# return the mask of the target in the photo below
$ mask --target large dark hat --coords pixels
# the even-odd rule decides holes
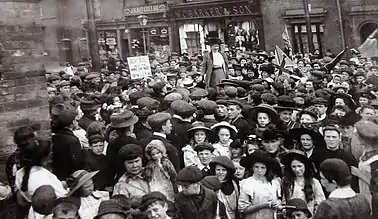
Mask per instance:
[[[342,93],[337,93],[333,95],[332,95],[329,101],[330,104],[329,105],[330,107],[334,106],[335,102],[336,99],[339,98],[343,99],[350,110],[355,110],[356,106],[355,102],[354,101],[350,95]]]
[[[258,112],[263,112],[269,115],[272,122],[273,123],[277,123],[275,122],[279,121],[279,116],[275,109],[270,105],[268,104],[261,104],[257,106],[252,108],[249,113],[249,117],[254,121],[257,121],[257,116]]]
[[[310,217],[311,219],[312,215],[308,208],[307,203],[303,200],[299,198],[295,198],[290,200],[286,203],[288,207],[287,210],[286,214],[287,218],[292,218],[292,213],[295,211],[300,211],[304,212],[307,216],[309,219]]]
[[[317,105],[315,104],[324,105],[326,106],[327,104],[327,100],[326,100],[322,97],[316,97],[318,98],[314,98],[311,102],[312,105]]]
[[[307,157],[303,151],[295,149],[293,149],[283,154],[282,155],[280,161],[285,167],[290,168],[291,168],[291,164],[293,160],[298,160],[304,164],[308,169],[314,173],[314,165],[311,160]]]
[[[377,99],[377,97],[370,92],[368,91],[362,91],[359,93],[359,97],[363,97],[368,99],[370,100]]]
[[[194,135],[196,131],[201,130],[205,131],[206,134],[208,139],[211,138],[212,138],[213,133],[211,129],[205,126],[203,122],[199,121],[196,121],[192,123],[192,127],[186,132],[188,132],[188,136],[190,139],[193,138],[193,134]]]
[[[209,46],[216,44],[222,44],[222,42],[219,38],[218,33],[215,31],[209,31],[208,35],[206,36],[205,43],[207,45],[211,45]]]
[[[203,178],[203,173],[198,167],[194,166],[188,166],[179,171],[179,172],[176,178],[178,186],[179,185],[187,186],[189,185],[200,182]]]
[[[296,104],[292,97],[291,97],[287,95],[283,95],[278,97],[277,102],[278,105],[273,107],[278,111],[286,110],[290,110],[292,111],[297,109],[296,106]]]
[[[272,169],[276,168],[280,166],[278,162],[272,158],[271,157],[270,155],[265,152],[258,150],[248,155],[240,160],[240,165],[246,168],[252,168],[254,164],[258,162],[261,163],[265,164],[267,167]]]
[[[218,164],[226,168],[230,171],[231,171],[231,174],[234,174],[235,170],[236,170],[234,165],[232,161],[229,157],[225,156],[216,156],[218,157],[214,157],[210,163],[209,164],[209,165],[211,169],[215,169],[215,166]]]
[[[162,201],[166,203],[168,201],[166,196],[160,192],[158,191],[153,191],[155,192],[151,192],[143,196],[142,199],[140,207],[140,210],[143,211],[147,210],[148,206],[153,203],[157,201]]]
[[[300,117],[304,114],[307,114],[314,118],[316,119],[314,120],[318,120],[319,115],[318,113],[318,109],[316,107],[310,106],[312,107],[309,107],[300,111],[298,114],[298,118],[302,118]]]
[[[133,125],[138,122],[139,119],[132,111],[128,110],[123,111],[125,112],[119,113],[113,113],[110,117],[110,126],[113,128],[124,128],[129,127]]]
[[[318,132],[315,131],[311,129],[303,128],[295,128],[289,130],[290,135],[292,138],[293,139],[299,142],[300,142],[301,136],[305,134],[307,134],[312,138],[314,146],[317,148],[325,148],[326,146],[326,144],[323,135],[322,135]]]

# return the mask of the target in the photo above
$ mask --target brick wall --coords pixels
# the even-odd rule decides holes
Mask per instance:
[[[2,65],[0,85],[0,168],[2,168],[7,156],[14,151],[13,134],[14,130],[21,126],[30,125],[42,136],[49,136],[49,110],[48,106],[44,64],[48,59],[42,55],[43,49],[42,41],[44,33],[41,24],[38,2],[29,1],[21,2],[18,0],[14,2],[10,1],[0,1],[0,45],[1,57],[0,61]],[[0,180],[4,180],[4,171],[0,171]]]

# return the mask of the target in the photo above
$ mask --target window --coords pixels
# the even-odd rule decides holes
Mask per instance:
[[[309,53],[309,46],[307,34],[307,29],[305,24],[293,24],[292,27],[293,43],[293,47],[294,53]],[[319,23],[317,23],[311,25],[312,37],[312,42],[314,46],[314,50],[318,49],[322,55],[322,46],[324,29],[324,25]]]
[[[187,36],[186,40],[187,46],[187,53],[193,55],[200,52],[201,51],[199,51],[201,47],[200,42],[200,36],[199,32],[186,32]]]

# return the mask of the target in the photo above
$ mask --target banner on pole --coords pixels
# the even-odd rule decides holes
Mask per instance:
[[[129,67],[131,79],[139,79],[147,77],[152,76],[151,68],[150,63],[148,56],[137,56],[135,57],[128,57],[127,59]]]

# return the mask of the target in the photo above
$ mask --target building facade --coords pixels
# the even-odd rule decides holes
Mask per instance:
[[[293,0],[154,0],[110,0],[104,1],[94,0],[98,42],[101,49],[100,55],[106,55],[110,51],[116,51],[123,59],[143,53],[143,33],[145,37],[147,51],[154,51],[158,57],[164,58],[173,51],[192,54],[200,53],[207,49],[205,45],[206,34],[216,32],[221,40],[228,46],[242,46],[248,49],[264,49],[268,51],[274,50],[275,45],[284,46],[282,34],[286,25],[293,50],[297,53],[309,53],[309,45],[307,36],[303,1]],[[341,50],[344,44],[352,48],[356,48],[378,27],[378,0],[308,0],[312,35],[313,47],[323,53],[329,48],[334,54]],[[86,6],[85,1],[59,0],[60,20],[64,30],[63,36],[70,41],[68,52],[72,53],[72,59],[74,63],[79,61],[83,57],[88,56],[86,36],[87,26]],[[143,27],[136,18],[140,15],[148,16],[147,24]]]

